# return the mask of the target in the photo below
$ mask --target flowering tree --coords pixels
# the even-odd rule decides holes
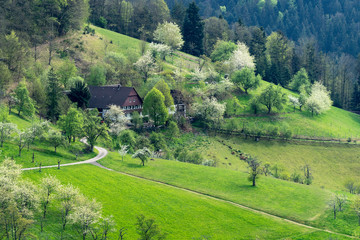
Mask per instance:
[[[118,151],[119,154],[122,158],[122,162],[124,158],[125,155],[126,157],[126,153],[127,154],[129,150],[127,145],[121,145],[119,150]]]
[[[104,118],[109,127],[109,131],[110,135],[115,137],[119,136],[120,132],[125,129],[128,123],[129,125],[130,121],[127,117],[126,117],[124,112],[120,107],[115,105],[111,105],[109,109],[105,114]]]
[[[296,107],[300,107],[301,105],[299,100],[300,99],[291,95],[287,96],[289,97],[289,100],[291,104],[292,104],[294,108],[294,113],[296,108]]]
[[[143,167],[146,161],[147,162],[149,157],[153,154],[152,153],[148,148],[144,147],[143,149],[140,149],[135,152],[132,156],[132,158],[138,158],[141,160]]]
[[[168,46],[164,44],[150,43],[149,48],[149,50],[153,58],[159,57],[160,59],[165,60],[166,56],[170,55],[171,51],[171,48]]]
[[[231,73],[237,70],[240,70],[245,67],[251,68],[255,68],[254,59],[254,57],[250,55],[248,47],[243,43],[239,42],[237,45],[237,49],[234,51],[232,55],[228,61],[226,61],[226,64],[229,65]]]
[[[316,114],[320,114],[330,109],[331,105],[332,105],[332,101],[330,97],[330,92],[326,90],[326,87],[321,84],[322,83],[317,82],[313,84],[311,89],[311,93],[309,97],[306,101],[306,107],[311,111],[312,115]]]
[[[8,123],[0,122],[0,146],[3,147],[3,143],[7,140],[10,139],[12,134],[17,131],[17,125],[12,123]]]
[[[180,49],[183,45],[184,43],[181,32],[179,27],[176,23],[168,22],[164,22],[163,24],[159,24],[157,28],[154,33],[154,39],[160,42],[169,46],[174,50]]]
[[[196,103],[192,105],[193,111],[195,116],[206,123],[215,123],[216,121],[220,121],[223,117],[225,110],[225,104],[218,103],[218,101],[214,98],[207,98],[201,103]]]
[[[144,82],[146,82],[150,74],[155,71],[157,66],[155,61],[150,52],[148,51],[141,57],[139,59],[136,63],[134,63],[135,68],[142,73],[144,78]]]

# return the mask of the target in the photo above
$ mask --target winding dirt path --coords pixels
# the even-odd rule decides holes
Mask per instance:
[[[349,235],[331,231],[329,230],[319,228],[308,225],[285,218],[281,217],[259,210],[243,205],[224,199],[193,190],[166,183],[164,182],[147,178],[111,169],[104,166],[97,162],[99,160],[107,156],[108,152],[105,148],[95,146],[99,153],[96,157],[83,161],[65,164],[61,164],[60,167],[67,166],[71,166],[83,164],[91,164],[109,171],[115,172],[119,174],[131,177],[148,181],[159,184],[179,190],[185,191],[194,194],[214,200],[230,204],[239,208],[269,217],[279,220],[283,221],[299,226],[316,231],[326,232],[332,234],[353,239],[356,239],[356,237]],[[40,167],[34,167],[30,168],[23,168],[22,171],[34,170],[38,170]],[[57,168],[59,165],[53,165],[49,166],[42,166],[42,169],[49,168]]]

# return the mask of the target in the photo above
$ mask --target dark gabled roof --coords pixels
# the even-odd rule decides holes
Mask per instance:
[[[89,86],[91,97],[89,101],[88,107],[91,108],[107,108],[111,105],[115,105],[122,106],[125,102],[130,93],[133,89],[133,87],[121,87],[117,85],[113,85],[109,86]]]

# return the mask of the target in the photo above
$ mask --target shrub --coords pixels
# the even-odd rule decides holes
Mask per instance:
[[[290,180],[297,183],[303,183],[303,178],[301,174],[295,171],[292,175],[291,174]]]
[[[288,181],[290,179],[290,175],[286,172],[282,172],[280,175],[280,179]]]

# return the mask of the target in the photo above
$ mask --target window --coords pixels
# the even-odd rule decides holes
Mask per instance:
[[[129,103],[133,102],[132,101],[131,97],[129,100]]]

